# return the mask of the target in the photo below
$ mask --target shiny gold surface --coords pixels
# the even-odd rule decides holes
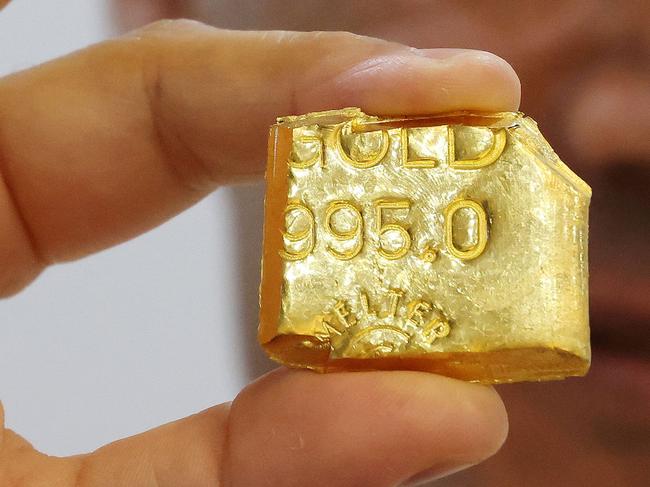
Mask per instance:
[[[365,115],[356,108],[282,118],[270,131],[259,340],[269,355],[281,363],[318,370],[401,369],[425,370],[483,383],[554,379],[585,374],[589,366],[587,238],[590,188],[558,159],[531,119],[519,113],[472,114],[463,112],[432,117],[382,119]]]

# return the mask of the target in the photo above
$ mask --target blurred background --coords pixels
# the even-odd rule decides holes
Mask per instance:
[[[499,387],[510,414],[511,434],[503,450],[484,464],[440,482],[436,486],[646,486],[650,481],[650,165],[650,2],[631,0],[616,2],[591,0],[540,1],[308,0],[212,0],[15,0],[0,16],[0,75],[24,68],[159,18],[191,17],[222,27],[248,29],[345,30],[388,38],[419,47],[466,47],[492,51],[508,60],[521,76],[523,89],[522,110],[535,118],[560,157],[593,187],[590,254],[593,367],[588,377],[544,384],[521,384]],[[54,267],[18,297],[0,302],[0,394],[5,404],[8,424],[49,454],[64,455],[82,452],[232,398],[246,383],[272,367],[258,349],[255,340],[263,194],[262,184],[221,189],[174,220],[140,238],[79,262]]]

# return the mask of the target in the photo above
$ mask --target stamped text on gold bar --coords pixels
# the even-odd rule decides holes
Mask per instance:
[[[590,188],[562,163],[539,132],[535,122],[519,113],[458,113],[429,117],[381,118],[365,115],[356,108],[282,118],[270,131],[259,340],[272,358],[288,365],[318,370],[401,369],[425,370],[485,383],[552,379],[585,374],[590,362],[587,286],[587,241]]]

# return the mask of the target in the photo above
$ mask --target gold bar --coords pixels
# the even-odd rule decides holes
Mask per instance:
[[[272,359],[293,367],[304,367],[323,372],[343,370],[398,369],[430,371],[470,381],[489,383],[558,379],[587,373],[590,363],[587,250],[588,210],[592,190],[559,159],[530,118],[520,113],[480,113],[462,112],[426,117],[378,118],[352,108],[280,118],[270,129],[261,289],[259,341]]]

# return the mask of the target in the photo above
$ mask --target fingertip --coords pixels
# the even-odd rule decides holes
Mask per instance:
[[[475,394],[472,401],[468,403],[467,408],[463,415],[467,422],[465,427],[474,434],[472,446],[476,458],[470,464],[479,463],[494,455],[502,447],[508,436],[509,426],[507,411],[501,397],[493,387],[474,384],[467,384],[473,387]]]
[[[280,370],[267,375],[244,390],[233,404],[230,420],[231,473],[235,484],[249,485],[262,478],[292,480],[285,485],[302,485],[309,479],[320,479],[314,485],[376,485],[380,478],[383,485],[394,485],[417,476],[420,471],[429,476],[439,476],[478,463],[495,453],[503,442],[507,433],[507,420],[504,407],[497,393],[491,388],[426,373],[401,371],[336,373],[321,375],[306,371]],[[254,453],[257,459],[254,465],[246,460]]]
[[[481,463],[497,453],[507,438],[509,427],[507,413],[502,399],[493,387],[468,383],[444,377],[439,377],[447,389],[445,392],[450,399],[449,404],[455,411],[448,416],[455,418],[456,422],[448,426],[447,437],[454,438],[454,442],[448,443],[442,454],[430,459],[430,466],[412,475],[400,483],[400,487],[412,487],[425,484],[443,478]],[[435,438],[435,432],[430,432],[431,438]],[[432,446],[437,443],[432,440]],[[436,397],[430,398],[435,401]]]
[[[462,49],[423,49],[403,48],[389,50],[364,59],[338,74],[332,83],[325,83],[306,93],[308,99],[327,100],[337,99],[342,106],[359,106],[369,113],[387,115],[422,115],[460,110],[495,111],[517,111],[520,102],[521,88],[519,78],[510,64],[499,56],[485,51]]]
[[[447,437],[447,452],[467,464],[476,464],[488,458],[497,452],[503,444],[508,434],[508,418],[504,404],[500,396],[493,387],[459,380],[433,374],[418,372],[388,372],[386,388],[394,391],[386,393],[410,402],[410,407],[417,408],[419,423],[409,425],[416,429],[421,429],[432,438],[443,432]],[[444,420],[444,429],[441,428],[440,420]]]
[[[459,55],[459,60],[464,58],[473,65],[478,77],[485,80],[489,80],[492,86],[495,106],[503,106],[502,111],[515,111],[519,109],[521,98],[521,82],[515,70],[511,64],[503,58],[491,52],[478,50],[466,50],[466,52]]]
[[[449,74],[441,77],[442,86],[446,86],[446,91],[454,96],[449,101],[450,105],[456,104],[456,109],[475,109],[485,111],[514,111],[519,108],[521,95],[521,85],[518,75],[510,63],[496,54],[486,51],[470,49],[423,49],[420,55],[433,60],[441,66],[437,67]]]

